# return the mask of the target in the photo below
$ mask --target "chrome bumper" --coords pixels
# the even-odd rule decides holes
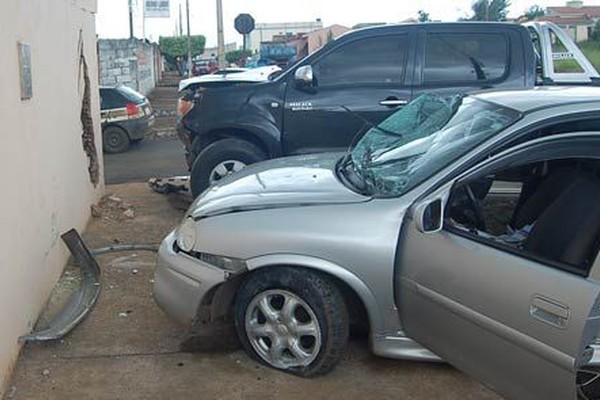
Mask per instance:
[[[175,237],[174,230],[164,240],[160,246],[154,280],[154,298],[157,304],[169,315],[188,326],[192,321],[202,300],[211,289],[225,281],[225,275],[224,271],[185,254],[174,250]]]

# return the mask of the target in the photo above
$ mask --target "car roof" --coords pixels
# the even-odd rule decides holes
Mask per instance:
[[[586,86],[540,86],[542,87],[507,90],[492,90],[472,93],[471,96],[517,110],[518,111],[525,113],[537,110],[580,103],[592,103],[597,102],[600,108],[600,87]]]

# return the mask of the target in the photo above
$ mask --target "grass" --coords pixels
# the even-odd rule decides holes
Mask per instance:
[[[600,42],[588,40],[588,41],[578,43],[578,45],[584,54],[593,65],[597,71],[600,71]]]

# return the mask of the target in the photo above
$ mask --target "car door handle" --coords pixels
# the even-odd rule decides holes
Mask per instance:
[[[530,307],[530,315],[536,319],[560,328],[565,328],[568,324],[570,316],[570,308],[555,301],[538,295],[533,297]]]
[[[403,106],[409,103],[407,102],[409,101],[395,98],[387,98],[384,100],[379,101],[380,106],[393,107]]]

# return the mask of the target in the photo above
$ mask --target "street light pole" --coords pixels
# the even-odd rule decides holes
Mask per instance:
[[[186,8],[187,30],[187,42],[188,52],[187,61],[188,77],[192,77],[191,58],[192,58],[191,51],[191,45],[190,24],[190,17],[189,4],[189,0],[186,0]]]
[[[218,58],[218,65],[221,70],[226,67],[225,53],[224,44],[223,19],[223,13],[222,0],[216,0],[217,10],[217,30],[218,48],[217,52]]]

